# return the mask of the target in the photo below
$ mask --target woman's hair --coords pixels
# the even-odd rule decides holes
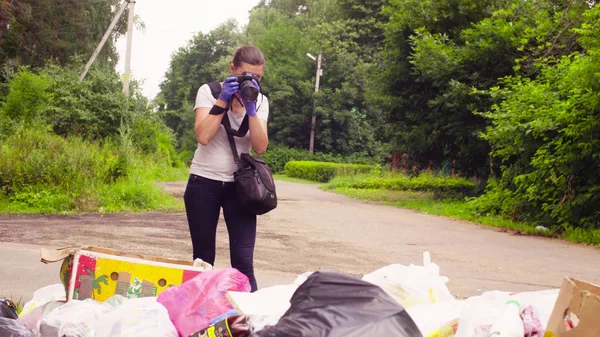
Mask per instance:
[[[250,45],[246,45],[239,48],[234,55],[232,63],[236,68],[240,67],[242,63],[246,63],[252,65],[257,65],[257,66],[265,64],[265,60],[264,56],[260,50],[256,46]]]

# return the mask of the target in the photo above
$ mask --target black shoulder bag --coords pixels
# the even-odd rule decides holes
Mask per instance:
[[[249,126],[248,115],[245,116],[238,130],[232,129],[227,111],[223,115],[222,124],[227,134],[234,160],[238,167],[237,171],[234,172],[234,179],[238,198],[242,206],[253,212],[254,214],[261,215],[269,212],[277,207],[277,200],[275,184],[272,175],[272,171],[262,159],[251,155],[247,153],[238,154],[237,148],[235,143],[234,136],[239,137],[244,137],[249,130]],[[210,82],[208,84],[211,90],[213,97],[218,98],[222,89],[219,82]]]

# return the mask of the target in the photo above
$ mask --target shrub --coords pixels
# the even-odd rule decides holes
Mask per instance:
[[[23,69],[16,74],[8,84],[8,94],[4,98],[0,108],[0,135],[6,135],[12,133],[17,125],[30,123],[38,121],[40,113],[45,111],[52,95],[47,92],[49,84],[49,77],[34,74],[25,69]]]
[[[362,155],[353,155],[348,157],[344,157],[340,155],[331,154],[318,152],[313,154],[306,150],[291,148],[280,146],[273,146],[268,149],[262,157],[275,174],[285,172],[286,164],[291,161],[312,161],[321,162],[340,163],[357,164],[374,165],[379,163],[379,159]]]
[[[24,212],[47,213],[97,210],[102,207],[112,210],[131,209],[146,209],[155,208],[161,205],[168,205],[162,191],[154,187],[152,182],[158,172],[169,172],[169,167],[165,164],[157,164],[152,157],[145,156],[134,147],[129,136],[124,131],[119,141],[102,143],[84,140],[78,137],[70,137],[64,138],[50,133],[43,129],[21,128],[4,140],[0,150],[0,212]]]
[[[353,175],[371,172],[375,169],[375,166],[367,165],[333,163],[309,161],[290,161],[285,166],[285,172],[287,176],[297,178],[320,182],[327,182],[337,176]]]
[[[600,140],[600,82],[597,77],[600,72],[600,7],[596,6],[585,13],[586,23],[573,31],[578,34],[583,50],[560,59],[540,60],[541,70],[535,80],[519,76],[503,79],[501,87],[492,89],[489,93],[500,101],[484,114],[492,122],[483,137],[491,144],[494,158],[499,164],[501,174],[483,198],[473,203],[481,213],[503,214],[521,220],[562,231],[571,227],[589,230],[600,229],[600,212],[597,207],[600,202]]]
[[[383,176],[363,175],[344,177],[336,177],[326,186],[330,189],[339,189],[343,188],[376,190],[415,191],[432,192],[437,197],[457,197],[476,194],[477,188],[477,184],[469,180],[462,178],[453,178],[449,176],[437,176],[430,174],[423,173],[415,177],[411,177],[401,174],[396,173]]]

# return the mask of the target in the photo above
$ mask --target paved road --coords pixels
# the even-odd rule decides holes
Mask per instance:
[[[336,270],[356,274],[363,274],[393,263],[422,263],[422,252],[429,251],[434,262],[440,265],[442,274],[450,278],[449,288],[458,297],[472,296],[488,290],[520,291],[539,290],[559,287],[565,275],[600,284],[600,249],[572,244],[558,240],[514,235],[489,228],[406,210],[363,202],[319,190],[318,186],[279,181],[278,188],[280,203],[278,209],[260,218],[255,261],[260,286],[291,282],[300,273],[320,269]],[[58,282],[58,265],[44,265],[39,262],[39,254],[33,246],[95,245],[130,251],[179,258],[190,258],[191,251],[185,214],[173,213],[144,213],[121,215],[96,215],[73,217],[0,217],[0,242],[11,242],[0,244],[0,267],[3,272],[0,281],[0,291],[27,298],[34,287]],[[225,227],[221,222],[218,234],[217,268],[228,266],[228,245]],[[186,183],[169,184],[168,189],[180,194]]]

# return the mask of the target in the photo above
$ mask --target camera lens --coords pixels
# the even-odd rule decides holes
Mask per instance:
[[[252,82],[247,80],[242,83],[240,87],[240,91],[242,95],[243,98],[247,101],[256,101],[258,96],[258,90],[254,85]]]

